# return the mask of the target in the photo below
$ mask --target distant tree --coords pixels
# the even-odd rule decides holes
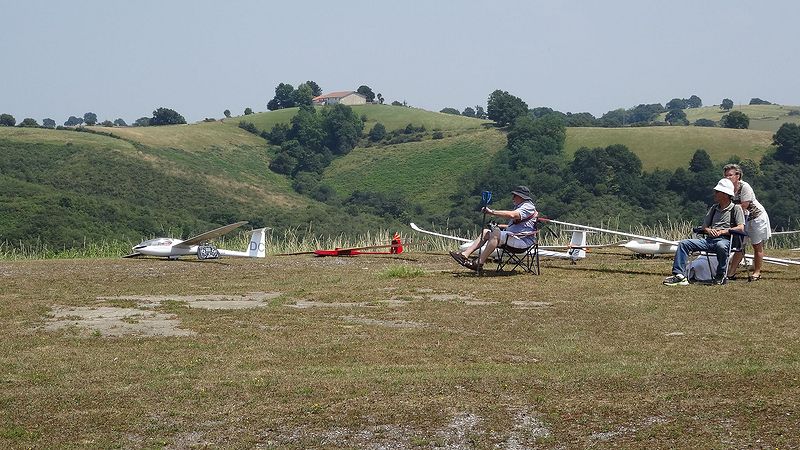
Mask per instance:
[[[134,121],[133,126],[136,127],[143,127],[150,126],[151,119],[148,117],[142,117]]]
[[[722,116],[720,121],[720,125],[725,128],[740,129],[747,129],[749,126],[749,117],[741,111],[734,111]]]
[[[77,126],[82,124],[84,119],[73,116],[70,116],[64,124],[66,126]]]
[[[385,99],[384,98],[381,93],[378,93],[377,96],[378,101],[380,105],[384,104]]]
[[[620,107],[619,109],[609,111],[604,114],[598,121],[600,126],[608,128],[615,127],[621,127],[625,125],[626,121],[626,111]]]
[[[571,113],[567,112],[565,119],[565,125],[568,127],[591,127],[598,126],[598,121],[592,114],[587,112],[575,113]]]
[[[9,126],[13,127],[16,123],[16,120],[12,115],[5,113],[1,114],[0,115],[0,126]]]
[[[726,98],[722,100],[721,105],[721,109],[725,110],[729,110],[733,108],[734,104],[732,100],[728,98]]]
[[[292,100],[295,106],[312,105],[314,96],[312,89],[312,87],[307,84],[301,84],[292,94]]]
[[[223,113],[226,118],[230,118],[231,116],[231,111],[228,109],[226,109]]]
[[[313,97],[316,97],[322,95],[322,89],[316,82],[308,80],[304,84],[310,87]]]
[[[280,109],[289,108],[295,106],[293,95],[294,91],[294,87],[290,84],[280,83],[275,89],[275,97],[271,100],[269,102],[267,106],[268,110],[272,111]]]
[[[664,107],[668,110],[682,109],[686,109],[688,105],[686,99],[673,98],[673,99],[668,102]]]
[[[761,98],[751,98],[750,102],[748,103],[751,105],[771,105],[772,103],[768,101],[760,99]]]
[[[128,126],[126,122],[121,118],[117,118],[117,119],[113,121],[114,125],[121,127],[126,127]]]
[[[21,127],[36,128],[40,127],[38,123],[35,119],[31,118],[25,118],[18,126]]]
[[[44,128],[54,128],[56,127],[56,123],[53,119],[49,118],[45,118],[42,123]]]
[[[498,89],[490,94],[487,104],[488,118],[496,123],[500,126],[506,126],[511,124],[517,117],[528,114],[528,105],[521,99],[508,93],[507,91],[502,91]]]
[[[702,127],[715,127],[717,126],[717,122],[713,120],[702,118],[696,120],[693,125],[695,126]]]
[[[475,117],[475,110],[471,107],[466,107],[461,114],[462,115],[466,117]]]
[[[325,133],[324,146],[328,149],[335,155],[344,155],[350,152],[358,142],[362,135],[364,124],[351,107],[341,104],[336,104],[322,110],[322,128]]]
[[[686,114],[683,110],[679,109],[670,110],[666,115],[665,121],[672,125],[687,125],[688,123]]]
[[[113,127],[114,125],[114,123],[113,122],[109,120],[106,120],[100,123],[100,125],[104,127]]]
[[[368,135],[371,142],[377,142],[383,139],[386,135],[386,128],[382,123],[378,122],[372,127]]]
[[[702,149],[697,149],[692,158],[689,165],[689,169],[691,172],[698,173],[715,169],[714,168],[714,165],[709,155],[706,150]]]
[[[476,106],[475,109],[475,117],[479,119],[483,119],[483,120],[487,119],[487,115],[483,107],[481,106]]]
[[[697,95],[693,95],[688,99],[686,101],[688,109],[689,108],[700,108],[702,105],[702,100]]]
[[[625,115],[627,124],[645,123],[649,123],[655,120],[658,115],[666,110],[660,103],[658,104],[641,104],[626,111]]]
[[[92,112],[88,112],[83,115],[83,120],[86,125],[92,126],[96,124],[98,120],[97,115]]]
[[[448,107],[441,109],[439,112],[447,114],[458,115],[460,115],[460,113],[457,109],[449,107]]]
[[[253,114],[253,110],[251,108],[247,107],[244,111],[244,115],[249,115]]]
[[[174,110],[167,108],[161,107],[154,111],[153,112],[153,116],[150,120],[150,126],[158,126],[180,124],[186,124],[185,118]]]
[[[779,129],[773,137],[773,143],[777,148],[775,155],[775,159],[793,165],[800,163],[800,125],[793,123],[784,123]]]
[[[375,97],[375,95],[371,88],[365,85],[360,85],[362,86],[359,86],[356,92],[360,94],[365,96],[367,101],[368,102],[372,103]]]
[[[404,104],[396,100],[391,103],[392,106],[405,106]]]

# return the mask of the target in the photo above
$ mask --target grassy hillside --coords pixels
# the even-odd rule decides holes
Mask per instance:
[[[492,155],[506,145],[505,135],[496,129],[481,129],[466,133],[458,134],[443,139],[367,148],[357,148],[346,157],[335,161],[325,172],[324,181],[332,186],[342,195],[356,190],[399,193],[431,210],[438,210],[446,205],[448,196],[453,193],[460,176],[476,167],[488,164]]]
[[[294,192],[289,178],[269,171],[269,163],[276,150],[261,138],[237,127],[241,119],[252,122],[261,130],[269,130],[277,123],[288,123],[297,109],[289,109],[233,118],[216,122],[161,127],[127,128],[90,127],[105,135],[57,130],[0,127],[0,241],[42,236],[64,245],[83,239],[124,235],[134,239],[143,234],[186,234],[235,220],[248,219],[254,223],[280,227],[312,224],[335,234],[347,225],[384,228],[395,225],[390,218],[352,216],[342,209],[327,206]],[[491,156],[506,145],[505,134],[480,120],[410,108],[382,105],[354,106],[357,115],[366,116],[366,129],[381,121],[390,131],[403,128],[410,123],[427,129],[423,142],[359,147],[330,165],[321,178],[343,197],[357,190],[399,194],[430,212],[449,208],[448,198],[465,172],[489,163]],[[757,160],[770,148],[772,132],[691,127],[654,127],[650,128],[571,128],[567,130],[566,153],[571,156],[577,148],[623,144],[639,155],[646,169],[686,167],[695,150],[704,147],[715,161],[723,161],[734,155]],[[442,130],[443,139],[431,139],[432,130]]]
[[[750,120],[750,124],[749,129],[753,130],[766,131],[773,133],[778,130],[783,123],[795,123],[800,124],[800,115],[788,115],[792,111],[800,111],[800,106],[772,105],[737,105],[731,111],[738,111],[742,112],[748,116]],[[692,123],[701,118],[713,120],[718,122],[722,116],[730,112],[722,110],[718,105],[705,107],[688,109],[684,110],[687,116],[687,120]],[[660,115],[658,120],[664,120],[666,113]]]
[[[641,158],[645,171],[657,168],[672,170],[679,167],[686,167],[695,151],[701,148],[706,150],[714,161],[719,162],[726,160],[734,154],[742,158],[758,161],[770,147],[773,133],[768,131],[740,130],[686,126],[670,127],[595,128],[568,128],[565,151],[570,157],[580,147],[603,147],[613,144],[624,144]]]
[[[390,131],[403,128],[410,123],[416,126],[423,125],[428,130],[438,129],[443,131],[466,130],[478,128],[492,122],[477,119],[399,106],[381,105],[357,105],[351,107],[357,115],[367,117],[365,131],[369,131],[376,122],[380,122]],[[280,110],[236,117],[220,122],[229,127],[237,127],[240,121],[252,122],[258,129],[269,131],[276,123],[288,123],[297,112],[298,108],[290,108]]]

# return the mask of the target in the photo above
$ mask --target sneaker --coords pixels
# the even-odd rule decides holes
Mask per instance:
[[[664,279],[663,284],[669,286],[678,286],[676,285],[684,286],[689,285],[688,279],[682,274],[675,274],[675,275],[668,277]]]
[[[714,284],[717,285],[725,285],[727,281],[725,276],[717,276],[714,281]]]

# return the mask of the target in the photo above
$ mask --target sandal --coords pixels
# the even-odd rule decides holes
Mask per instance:
[[[475,260],[468,260],[462,265],[467,268],[474,271],[478,272],[482,271],[482,265],[480,264]]]
[[[461,265],[464,266],[465,264],[468,260],[464,255],[458,252],[455,252],[451,251],[449,253],[452,258]]]
[[[728,280],[732,280],[734,281],[738,279],[737,276],[737,274],[732,274],[727,277]]]
[[[748,282],[752,282],[757,281],[761,279],[761,275],[760,274],[758,275],[753,275],[748,277]]]

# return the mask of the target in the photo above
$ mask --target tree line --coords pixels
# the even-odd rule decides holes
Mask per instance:
[[[796,229],[800,224],[800,198],[786,191],[786,187],[800,184],[800,125],[784,123],[773,137],[774,150],[763,157],[760,162],[734,156],[729,160],[715,165],[705,150],[697,149],[688,164],[673,171],[663,170],[643,171],[641,160],[624,145],[579,149],[570,161],[563,153],[566,130],[564,117],[556,113],[540,115],[529,113],[514,118],[507,126],[507,146],[496,154],[488,167],[465,175],[459,184],[460,188],[452,198],[454,205],[447,217],[431,218],[447,223],[452,227],[470,227],[479,224],[479,214],[467,214],[477,210],[481,192],[485,190],[507,193],[517,184],[528,184],[535,195],[536,206],[546,215],[586,223],[615,220],[623,227],[681,221],[695,222],[701,219],[711,199],[710,190],[722,176],[722,165],[733,162],[743,166],[745,180],[751,183],[770,215],[773,227],[780,229]]]

